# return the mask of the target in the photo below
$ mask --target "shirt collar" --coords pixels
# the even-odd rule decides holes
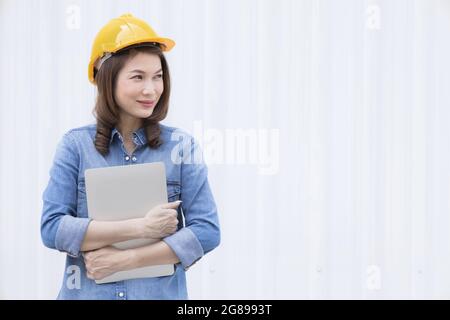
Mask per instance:
[[[146,134],[144,126],[138,129],[138,130],[133,133],[133,137],[135,144],[140,145],[145,145],[147,142]],[[117,135],[121,141],[123,141],[122,137],[119,131],[114,127],[111,133],[110,144],[112,143],[115,136]]]
[[[120,135],[117,129],[115,128],[114,127],[111,133],[110,141],[110,145],[111,144],[116,134],[117,135],[120,137]]]
[[[145,145],[147,142],[146,131],[144,127],[140,127],[133,135],[138,138],[137,139],[136,143],[139,145]]]

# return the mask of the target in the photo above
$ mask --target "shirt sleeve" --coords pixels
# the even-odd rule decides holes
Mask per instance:
[[[71,256],[78,257],[80,253],[80,250],[90,219],[77,217],[77,195],[78,172],[80,157],[70,132],[66,133],[58,144],[50,172],[50,179],[42,197],[43,201],[43,207],[41,221],[41,237],[44,245],[50,248],[65,252]]]
[[[209,252],[218,246],[220,242],[220,229],[216,205],[208,182],[207,171],[207,167],[203,160],[202,152],[199,146],[193,138],[190,138],[188,147],[184,146],[183,159],[181,166],[181,192],[182,208],[185,218],[185,227],[172,235],[163,239],[168,244],[178,257],[185,271],[205,254]]]

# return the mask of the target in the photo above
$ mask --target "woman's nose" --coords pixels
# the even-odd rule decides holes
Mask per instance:
[[[153,91],[154,93],[154,89],[151,89],[147,87],[146,86],[143,90],[143,95],[150,95]]]
[[[156,92],[155,91],[155,87],[151,84],[146,84],[142,91],[143,95],[149,95],[153,94],[153,96]]]

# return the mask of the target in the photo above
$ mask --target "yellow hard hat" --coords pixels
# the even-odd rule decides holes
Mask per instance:
[[[94,67],[100,62],[102,63],[114,53],[123,48],[141,43],[147,43],[152,42],[160,44],[161,50],[164,51],[169,51],[174,47],[175,43],[173,40],[159,37],[151,27],[144,21],[135,17],[131,14],[124,14],[117,18],[115,18],[108,22],[98,33],[95,39],[92,47],[91,56],[88,69],[88,77],[90,82],[95,84],[94,77]]]

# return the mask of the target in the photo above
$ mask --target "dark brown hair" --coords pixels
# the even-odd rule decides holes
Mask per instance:
[[[98,92],[95,106],[93,114],[97,121],[97,126],[94,144],[96,149],[103,155],[109,154],[109,146],[112,130],[118,123],[119,119],[119,107],[115,100],[115,93],[118,74],[129,58],[133,57],[139,52],[154,54],[160,57],[163,75],[163,81],[164,89],[158,102],[153,111],[152,115],[143,121],[148,142],[149,147],[155,149],[159,147],[163,142],[160,136],[160,129],[159,122],[165,118],[168,112],[168,108],[170,92],[170,76],[167,62],[162,51],[158,46],[152,45],[143,46],[141,45],[128,47],[119,51],[109,58],[103,63],[98,71],[94,68],[94,76]]]

